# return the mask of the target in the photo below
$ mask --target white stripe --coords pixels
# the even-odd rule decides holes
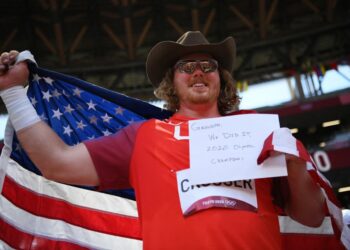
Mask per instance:
[[[279,151],[279,152],[291,154],[299,157],[299,153],[297,149],[296,140],[293,136],[288,128],[280,128],[274,131],[273,132],[272,144],[273,146],[275,151]]]
[[[84,189],[74,187],[49,180],[41,176],[39,176],[23,168],[16,162],[10,159],[7,173],[10,176],[19,184],[34,192],[59,199],[79,206],[116,213],[133,217],[137,217],[137,210],[135,201],[111,195]]]
[[[341,235],[341,240],[344,245],[346,248],[346,249],[350,250],[350,229],[345,225],[344,225]]]
[[[329,213],[331,214],[335,221],[337,225],[340,230],[343,228],[343,222],[341,209],[337,206],[328,198],[327,194],[323,188],[321,188],[322,191],[326,199],[326,203],[328,208]]]
[[[319,178],[323,180],[331,189],[332,187],[332,185],[331,184],[321,172],[313,166],[311,162],[307,162],[306,167],[307,165],[307,169],[309,172],[314,171],[315,171]]]
[[[142,249],[142,241],[138,240],[120,237],[97,232],[72,225],[63,221],[39,217],[25,211],[15,206],[4,197],[0,195],[0,216],[8,223],[17,228],[19,228],[23,231],[30,234],[41,236],[52,239],[61,240],[79,244],[79,245],[96,249]]]
[[[0,239],[0,250],[13,250],[15,249],[11,247],[6,243]]]
[[[288,216],[279,216],[279,220],[280,230],[281,233],[293,233],[312,234],[329,235],[333,235],[334,233],[331,222],[331,218],[328,216],[326,217],[320,227],[315,228],[313,227],[309,227],[299,223]]]
[[[329,185],[329,187],[332,187],[331,184],[327,178],[326,180],[326,177],[319,171],[317,167],[314,166],[316,166],[311,157],[310,156],[311,162],[307,162],[306,167],[307,165],[307,170],[310,171],[316,171],[316,173],[319,177],[321,179]]]
[[[10,121],[10,119],[8,119],[6,124],[4,141],[4,145],[2,151],[1,149],[0,164],[0,192],[1,194],[2,190],[4,179],[6,175],[8,163],[8,160],[10,156],[12,150],[12,146],[13,136],[14,130]]]
[[[295,156],[299,157],[299,152],[297,150],[287,147],[279,146],[275,146],[274,144],[274,151],[278,151],[278,152],[290,154]]]
[[[316,171],[314,167],[311,162],[307,162],[306,165],[307,170],[310,171]]]
[[[330,188],[332,188],[332,186],[329,180],[318,170],[316,170],[317,175],[324,181],[327,183]]]
[[[341,236],[340,239],[343,244],[346,248],[346,249],[350,250],[350,232],[349,228],[345,225],[343,221],[343,217],[341,209],[337,206],[330,200],[328,198],[324,189],[321,189],[323,192],[326,198],[326,201],[329,213],[331,214],[335,221],[338,227],[341,232]]]

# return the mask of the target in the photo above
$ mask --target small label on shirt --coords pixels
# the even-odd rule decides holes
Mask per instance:
[[[180,202],[182,211],[185,217],[202,210],[215,207],[226,208],[240,210],[246,210],[256,212],[257,210],[257,200],[254,180],[230,181],[197,185],[192,185],[190,180],[189,169],[185,169],[177,172],[177,182]]]

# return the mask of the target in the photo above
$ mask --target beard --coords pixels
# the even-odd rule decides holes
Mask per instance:
[[[202,104],[207,103],[213,101],[217,99],[217,96],[210,93],[211,92],[207,92],[205,93],[189,93],[187,96],[187,100],[193,103],[198,104]]]
[[[221,89],[209,89],[206,91],[202,91],[204,92],[194,90],[194,89],[189,88],[187,89],[177,89],[175,90],[180,102],[183,101],[195,104],[205,104],[209,103],[216,102],[219,96],[220,90]]]

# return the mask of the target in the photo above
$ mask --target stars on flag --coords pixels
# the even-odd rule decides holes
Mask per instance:
[[[121,115],[123,115],[124,109],[119,106],[116,108],[115,109],[115,113]]]
[[[75,145],[85,140],[97,138],[103,136],[108,136],[118,131],[132,122],[137,121],[144,120],[143,113],[149,110],[149,106],[143,104],[134,99],[123,96],[117,93],[99,88],[87,82],[58,73],[39,68],[32,68],[31,75],[29,79],[29,86],[27,93],[29,100],[42,120],[48,124],[57,134],[63,141],[69,145]],[[22,162],[27,168],[39,173],[34,163],[30,161],[24,150],[20,150],[20,144],[18,144],[18,139],[14,136],[12,147],[14,149],[11,157]]]
[[[22,151],[22,148],[20,144],[18,143],[16,143],[15,146],[15,151]]]
[[[97,117],[94,115],[93,115],[89,117],[89,121],[92,125],[93,124],[97,125]]]
[[[42,98],[46,100],[48,103],[49,101],[52,96],[49,91],[49,90],[45,91],[42,91],[43,97]]]
[[[64,110],[65,108],[64,113],[70,113],[71,114],[74,110],[69,103],[67,106],[64,106]]]
[[[56,89],[55,88],[52,92],[52,96],[56,98],[59,98],[62,94]]]
[[[104,116],[101,116],[101,117],[103,121],[103,122],[110,123],[110,121],[112,118],[113,117],[109,116],[106,112]]]
[[[76,106],[77,110],[83,111],[85,109],[81,106],[83,105],[77,104]]]
[[[44,113],[43,112],[40,116],[39,114],[40,119],[43,121],[47,121],[48,120]]]
[[[39,82],[41,78],[38,74],[33,74],[33,81]]]
[[[64,131],[63,134],[65,134],[69,136],[70,136],[70,135],[73,131],[69,125],[65,126],[63,126]]]
[[[49,77],[43,77],[43,78],[46,83],[52,85],[50,86],[54,86],[51,84],[55,81],[51,78]]]
[[[64,89],[62,92],[62,94],[68,98],[71,96],[67,93],[66,92]]]
[[[34,106],[38,103],[35,97],[30,97],[30,101],[33,106]]]
[[[90,98],[90,100],[87,104],[88,106],[88,110],[90,110],[91,109],[96,111],[96,110],[95,106],[98,104],[94,103]]]
[[[47,122],[57,133],[65,141],[71,145],[78,143],[84,140],[96,138],[102,135],[107,136],[113,134],[126,125],[144,118],[142,118],[126,109],[118,104],[93,93],[83,88],[84,85],[77,86],[72,83],[68,83],[61,79],[58,80],[55,75],[51,76],[48,74],[43,75],[37,74],[33,74],[32,82],[36,83],[29,86],[32,92],[28,92],[30,101],[40,115],[41,119]]]
[[[75,88],[73,91],[73,95],[76,96],[81,97],[81,93],[84,92],[78,88]]]
[[[104,136],[108,136],[112,134],[108,129],[104,130],[102,132]]]
[[[77,128],[83,130],[85,129],[83,128],[88,126],[82,122],[84,121],[80,120],[82,121],[76,122],[77,124]]]
[[[60,111],[58,107],[57,110],[52,110],[54,113],[52,117],[53,118],[58,118],[56,119],[60,120],[60,117],[63,115]]]

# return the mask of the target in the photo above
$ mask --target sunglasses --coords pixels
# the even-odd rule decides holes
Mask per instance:
[[[218,69],[218,63],[216,60],[212,59],[207,59],[205,60],[181,60],[176,63],[174,67],[175,70],[178,69],[180,73],[184,73],[191,74],[195,71],[198,66],[199,66],[203,73],[208,73],[213,72]]]

